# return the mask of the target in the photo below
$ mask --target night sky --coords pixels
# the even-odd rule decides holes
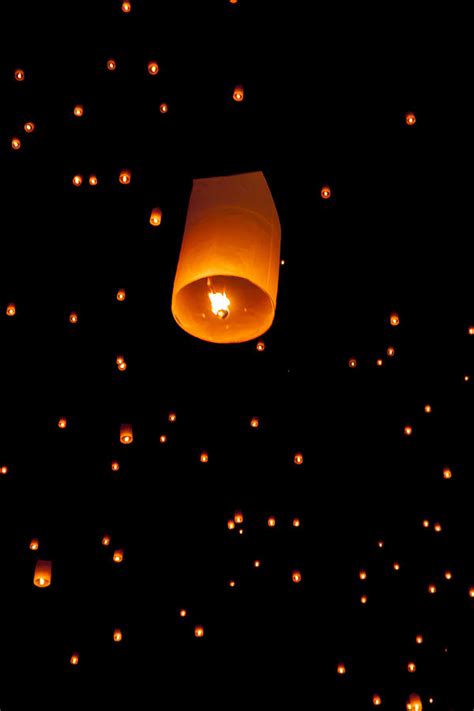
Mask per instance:
[[[474,707],[472,635],[474,631],[473,482],[474,301],[465,242],[470,233],[463,209],[470,195],[460,176],[467,114],[461,110],[442,46],[433,51],[430,24],[404,6],[382,11],[305,3],[131,0],[131,12],[123,12],[121,0],[18,4],[2,9],[0,71],[1,252],[0,257],[0,710],[94,708],[260,708],[406,709],[410,694],[418,694],[425,710],[460,711]],[[196,339],[179,328],[171,313],[171,296],[193,179],[264,171],[283,227],[277,313],[271,329],[256,341],[219,346]],[[32,584],[37,559],[52,561],[52,585],[42,590]],[[120,424],[133,424],[132,445],[119,444]],[[150,225],[150,213],[162,209],[161,225]],[[232,100],[236,85],[244,87],[244,101]],[[130,184],[120,184],[121,171],[130,171]],[[123,550],[122,563],[112,561],[116,550]]]

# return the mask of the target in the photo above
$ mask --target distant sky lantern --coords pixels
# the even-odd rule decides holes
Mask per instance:
[[[123,359],[118,365],[118,370],[122,372],[126,370],[127,368],[127,364]]]
[[[276,520],[274,516],[268,518],[267,523],[269,527],[275,527],[276,523]]]
[[[164,114],[168,113],[168,104],[166,103],[161,103],[160,106],[160,111],[163,115]]]
[[[75,653],[70,658],[70,664],[73,666],[77,666],[79,663],[79,654]]]
[[[12,317],[16,315],[16,307],[14,303],[9,303],[7,306],[6,311],[6,315],[10,317]]]
[[[158,207],[156,207],[152,209],[152,210],[149,221],[151,225],[155,227],[160,225],[162,220],[162,210]]]
[[[444,575],[446,580],[451,580],[453,576],[452,577],[452,572],[450,570],[446,570]]]
[[[416,636],[416,640],[415,640],[417,644],[422,644],[423,642],[423,636],[420,634]]]
[[[58,427],[61,429],[65,429],[67,426],[67,419],[65,418],[60,418],[58,422]]]
[[[368,599],[367,595],[362,595],[360,599],[361,604],[365,605],[366,604]]]
[[[30,550],[37,551],[39,548],[39,541],[37,538],[33,538],[30,543],[29,546]]]
[[[154,61],[150,61],[148,64],[148,73],[153,76],[158,74],[159,72],[159,68],[158,64]]]
[[[194,631],[195,637],[200,638],[202,638],[204,635],[204,628],[201,626],[196,626]]]
[[[393,565],[393,569],[396,571],[399,571],[400,569],[400,564],[397,562],[396,561]]]
[[[255,568],[260,568],[261,566],[261,561],[257,559],[257,560],[254,561],[253,566]]]
[[[96,175],[95,174],[91,174],[89,177],[89,185],[93,187],[97,186],[98,182],[98,179]]]
[[[16,69],[14,73],[14,77],[16,81],[24,81],[25,77],[25,72],[21,69]]]
[[[82,117],[84,114],[84,108],[82,104],[78,104],[74,106],[73,113],[76,118],[77,117]]]
[[[73,177],[72,182],[74,186],[78,187],[82,185],[83,179],[82,175],[78,174]]]
[[[405,120],[407,125],[411,126],[415,124],[416,123],[416,119],[415,114],[410,112],[405,115]]]
[[[384,546],[384,542],[383,540],[379,540],[377,543],[377,545],[379,548],[383,548]]]
[[[357,366],[357,360],[354,358],[350,358],[348,362],[348,366],[351,368],[356,368]]]
[[[131,171],[129,170],[122,170],[120,173],[119,178],[119,182],[124,185],[126,185],[130,184],[131,180]]]
[[[386,352],[388,357],[394,357],[395,353],[395,349],[392,347],[388,347]]]
[[[452,473],[451,469],[447,468],[444,468],[443,471],[443,478],[446,479],[451,479],[452,477]]]
[[[69,318],[69,322],[72,324],[76,324],[78,321],[78,316],[77,312],[74,312],[74,311],[70,313]]]
[[[274,202],[263,173],[256,172],[224,177],[194,180],[172,295],[172,313],[178,324],[186,331],[197,338],[215,343],[237,343],[257,338],[271,327],[275,313],[278,287],[280,252],[280,223]]]
[[[400,322],[400,319],[398,313],[394,312],[390,315],[390,325],[393,326],[398,326]]]
[[[120,355],[117,355],[116,360],[116,364],[119,365],[120,365],[125,362],[124,356]]]
[[[113,59],[109,59],[107,62],[107,69],[110,71],[115,71],[117,66],[116,63],[117,62]]]
[[[428,593],[433,594],[437,593],[436,592],[436,585],[432,584],[429,584],[428,587]]]
[[[207,452],[202,452],[200,455],[200,462],[203,463],[208,463],[209,459],[209,457]]]
[[[120,442],[123,444],[128,445],[133,442],[133,430],[132,425],[128,424],[122,424],[120,427]]]
[[[265,343],[262,341],[258,341],[256,345],[256,350],[260,352],[263,352],[265,349]]]
[[[118,461],[113,461],[111,465],[111,470],[115,472],[120,470],[120,465]]]
[[[126,293],[124,289],[119,289],[116,295],[117,300],[120,301],[124,301],[126,298]]]
[[[323,186],[321,189],[321,197],[325,200],[329,199],[331,196],[331,190],[329,186]]]
[[[380,695],[376,694],[375,694],[372,699],[373,703],[374,706],[378,706],[382,704],[382,701]]]
[[[470,376],[468,375],[464,375],[464,381],[467,382],[470,380]]]
[[[108,535],[104,535],[101,542],[103,546],[109,546],[111,541],[111,537]]]
[[[116,550],[113,555],[113,561],[116,563],[120,563],[122,562],[124,557],[123,550],[119,549],[120,550]]]
[[[242,524],[244,519],[242,512],[238,511],[239,512],[236,512],[234,516],[234,520],[236,524]]]
[[[243,101],[244,97],[244,89],[242,85],[238,85],[234,88],[233,97],[234,101],[239,102]]]
[[[121,642],[123,638],[123,636],[122,631],[118,628],[117,627],[114,631],[113,636],[113,641],[117,643]]]
[[[253,417],[250,421],[250,426],[253,428],[258,428],[259,426],[259,418],[257,417]]]
[[[423,527],[425,528],[429,528],[429,520],[425,519],[424,519],[422,523]]]
[[[236,584],[234,580],[230,580],[229,583],[229,587],[234,588]]]
[[[167,436],[165,435],[161,435],[159,438],[160,443],[164,444],[165,443],[167,442]]]
[[[27,133],[32,133],[35,129],[35,125],[34,123],[30,121],[31,122],[26,122],[24,125],[24,131]]]
[[[359,579],[362,580],[366,580],[367,576],[367,572],[363,569],[362,568],[359,572]]]
[[[471,586],[469,590],[469,596],[472,598],[474,598],[474,586]]]
[[[409,662],[407,665],[407,669],[410,673],[414,673],[416,670],[416,664],[413,662]]]
[[[424,407],[424,411],[426,414],[430,414],[432,412],[432,408],[430,404],[426,404]]]
[[[227,526],[229,530],[231,530],[235,529],[235,523],[233,519],[229,519],[227,522]]]
[[[301,523],[299,518],[294,518],[292,524],[294,528],[300,527]]]
[[[440,523],[439,522],[434,524],[434,531],[439,533],[440,532],[442,531],[442,527]]]
[[[299,452],[294,455],[294,463],[297,465],[302,465],[304,460],[303,455],[301,452]]]
[[[415,693],[410,694],[410,695],[406,705],[406,711],[422,711],[422,702],[420,696]]]
[[[187,612],[186,609],[180,609],[179,614],[179,615],[181,618],[185,618],[187,616]]]
[[[345,665],[341,663],[337,667],[337,672],[339,675],[343,675],[346,673],[346,669]]]
[[[131,12],[132,6],[131,7],[131,2],[124,0],[124,2],[122,2],[122,7],[121,5],[122,12],[127,14]]]
[[[21,147],[21,142],[19,138],[15,137],[14,137],[11,142],[12,149],[15,150],[19,150]]]
[[[3,465],[0,469],[0,474],[5,475],[8,473],[8,467],[5,465]]]
[[[381,366],[383,366],[383,360],[381,359],[377,359],[376,361],[376,365],[380,367]]]
[[[408,425],[407,424],[404,428],[404,433],[407,437],[408,436],[412,435],[413,431],[413,430],[412,426]]]
[[[47,587],[51,585],[52,571],[52,562],[48,561],[38,560],[35,567],[34,580],[34,585],[41,588]]]
[[[177,418],[176,413],[172,412],[170,412],[168,416],[168,420],[173,423],[176,422]]]
[[[300,583],[302,579],[302,577],[300,571],[296,570],[292,572],[292,579],[293,583]]]

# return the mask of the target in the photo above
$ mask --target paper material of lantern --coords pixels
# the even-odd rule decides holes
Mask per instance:
[[[128,445],[133,442],[133,432],[132,425],[128,424],[122,424],[120,427],[120,442],[123,444]]]
[[[274,319],[278,287],[281,231],[277,211],[267,183],[262,171],[230,176],[194,180],[172,295],[172,314],[181,328],[197,338],[215,343],[240,343],[256,338],[269,329]]]
[[[52,568],[52,562],[48,561],[38,560],[36,564],[34,576],[34,585],[41,588],[51,586]]]

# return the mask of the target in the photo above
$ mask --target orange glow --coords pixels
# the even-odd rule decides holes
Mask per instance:
[[[381,359],[377,359],[376,361],[376,365],[380,367],[381,366],[383,365],[383,360]]]
[[[122,631],[118,628],[117,628],[114,630],[113,637],[114,642],[118,643],[122,641],[123,637]]]
[[[196,626],[194,631],[195,637],[200,638],[202,638],[204,635],[204,628],[201,626]]]
[[[77,187],[81,186],[83,181],[83,176],[79,174],[78,174],[74,176],[72,180],[73,185]]]
[[[121,6],[122,12],[126,13],[130,13],[132,8],[131,3],[127,1],[124,1]]]
[[[120,465],[118,461],[113,461],[111,465],[111,470],[115,472],[120,470]]]
[[[225,291],[221,292],[214,292],[211,288],[208,294],[208,296],[211,303],[211,310],[213,314],[217,316],[221,319],[225,319],[229,316],[230,312],[230,300],[227,296]]]
[[[129,170],[122,170],[120,173],[119,178],[119,182],[124,185],[126,185],[130,184],[131,180],[131,171]]]
[[[244,89],[242,85],[238,85],[234,88],[233,97],[234,101],[239,102],[243,101],[244,97]]]
[[[258,343],[257,341],[256,347],[257,351],[262,352],[265,350],[265,344],[263,341],[259,341]]]
[[[149,221],[151,225],[156,227],[160,225],[162,220],[162,210],[158,207],[156,207],[152,209],[152,210]]]
[[[16,81],[23,81],[25,78],[25,72],[21,69],[16,69],[14,73],[14,77]]]
[[[16,307],[14,303],[9,303],[6,309],[6,315],[10,317],[11,317],[15,316],[16,312]]]
[[[382,704],[382,702],[381,697],[377,694],[376,693],[373,697],[373,705],[378,706]]]
[[[410,695],[406,705],[406,711],[422,711],[422,702],[420,696],[415,693],[410,694]],[[433,700],[430,700],[430,704],[431,702]]]
[[[361,604],[365,605],[366,604],[368,599],[367,595],[362,595],[360,599]]]
[[[58,426],[59,428],[64,429],[67,427],[67,419],[65,418],[60,418],[60,420],[58,422]]]
[[[35,124],[32,122],[26,122],[24,125],[24,131],[27,133],[32,133],[35,129]]]
[[[440,532],[442,531],[442,527],[440,523],[435,523],[434,526],[434,531],[436,532]]]
[[[227,526],[229,530],[231,530],[235,529],[235,524],[234,520],[230,519],[227,522]]]
[[[261,564],[261,561],[259,560],[255,560],[253,564],[254,567],[256,568],[260,568]]]
[[[16,137],[14,137],[11,142],[12,149],[15,150],[19,150],[21,147],[21,140]]]
[[[293,571],[292,575],[292,579],[293,583],[300,583],[302,579],[302,577],[300,571]]]
[[[474,335],[474,326],[470,326],[468,329],[468,334],[470,335]]]
[[[70,664],[74,666],[77,666],[79,663],[79,655],[77,654],[73,654],[70,659]]]
[[[464,377],[464,381],[467,382],[470,380],[470,376],[469,375],[465,375]]]
[[[409,662],[407,666],[407,669],[410,673],[414,673],[416,670],[416,664],[413,662]]]
[[[73,110],[73,113],[75,117],[82,117],[84,114],[84,109],[83,105],[79,104],[75,106]]]
[[[474,586],[472,586],[471,588],[470,586],[469,592],[469,596],[472,598],[474,598]]]
[[[446,580],[451,580],[452,578],[452,572],[448,570],[446,570],[444,575]]]
[[[242,524],[244,519],[242,512],[238,511],[240,512],[236,512],[234,516],[234,520],[236,524]]]
[[[167,442],[167,436],[165,435],[161,435],[159,439],[160,443],[164,444],[165,443]]]
[[[446,479],[451,479],[452,477],[452,472],[449,468],[445,468],[443,471],[443,478]]]
[[[275,527],[276,523],[276,519],[273,517],[269,517],[267,523],[269,527]]]
[[[399,571],[400,569],[400,564],[397,562],[396,561],[393,565],[393,567],[395,571]]]
[[[116,364],[119,365],[123,363],[124,363],[124,357],[122,355],[118,355],[116,358]]]
[[[120,563],[123,561],[124,553],[123,555],[123,550],[119,549],[120,550],[116,550],[113,555],[113,561],[116,563]]]
[[[379,540],[377,544],[379,548],[383,548],[384,546],[384,542],[383,540]]]
[[[71,312],[69,316],[69,322],[72,324],[76,324],[78,321],[78,316],[77,312]]]
[[[110,71],[115,71],[117,66],[116,63],[117,62],[113,59],[109,59],[107,62],[107,69]]]
[[[253,417],[250,422],[250,426],[253,428],[258,428],[259,426],[259,418],[257,417]]]
[[[393,312],[390,316],[390,325],[393,326],[398,326],[400,322],[399,315],[395,312]]]
[[[127,369],[127,365],[125,361],[122,361],[118,366],[119,371],[125,371]]]
[[[203,463],[208,463],[209,459],[208,453],[206,452],[202,452],[200,456],[200,462]]]
[[[426,520],[423,520],[422,524],[424,528],[429,528],[429,520],[425,519]]]
[[[168,104],[166,103],[162,103],[160,106],[160,111],[163,115],[164,114],[168,113]]]
[[[424,411],[426,414],[430,414],[432,412],[432,408],[431,405],[427,404],[424,407]]]
[[[148,73],[151,75],[157,75],[159,71],[159,67],[157,63],[153,61],[152,61],[148,63]]]
[[[234,580],[230,580],[229,583],[229,587],[234,588],[236,584]]]
[[[120,427],[120,442],[123,444],[128,445],[133,442],[133,430],[132,425],[128,424],[122,424]]]
[[[0,468],[0,474],[5,475],[8,473],[8,467],[4,465]]]
[[[38,560],[36,564],[34,576],[34,585],[41,588],[47,587],[51,585],[52,569],[52,561],[46,561]]]
[[[294,457],[294,463],[297,465],[302,465],[303,463],[303,457],[302,453],[296,453]]]
[[[422,644],[423,642],[423,636],[420,634],[416,636],[416,643],[418,644]]]
[[[97,185],[98,183],[98,179],[96,175],[95,174],[91,174],[89,177],[89,185],[93,187]]]
[[[408,436],[409,436],[412,434],[413,430],[413,428],[409,425],[408,425],[404,427],[404,434]]]
[[[428,587],[428,592],[431,594],[435,594],[436,592],[436,586],[433,584],[429,584]]]
[[[348,366],[351,368],[356,368],[358,364],[356,359],[354,358],[350,358],[348,362]]]
[[[118,301],[124,301],[126,297],[126,293],[124,289],[120,289],[117,293],[116,297]]]
[[[337,667],[337,673],[341,675],[345,674],[346,672],[346,668],[344,664],[339,664]]]
[[[387,356],[392,357],[394,357],[395,353],[395,349],[392,347],[388,347],[387,350]]]
[[[181,618],[185,618],[187,616],[187,612],[186,609],[182,609],[179,611],[179,615]]]
[[[300,527],[301,523],[299,518],[295,518],[292,523],[293,527],[297,528]]]
[[[170,412],[168,416],[169,423],[170,422],[176,422],[177,418],[176,413],[172,412]]]
[[[362,568],[359,572],[359,579],[362,580],[366,580],[367,578],[367,572],[363,569]]]
[[[103,536],[103,537],[101,542],[103,546],[109,546],[111,541],[111,537],[108,535]]]
[[[33,538],[30,543],[29,546],[30,550],[31,550],[35,551],[39,549],[39,542],[37,538]]]
[[[410,126],[414,125],[416,122],[416,118],[414,114],[412,113],[407,113],[405,116],[406,124]]]
[[[326,200],[327,198],[328,200],[331,196],[331,190],[329,186],[323,186],[321,189],[321,197]]]

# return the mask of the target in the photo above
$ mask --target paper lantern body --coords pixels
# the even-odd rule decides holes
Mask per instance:
[[[34,582],[35,586],[40,587],[47,587],[51,585],[52,569],[52,562],[48,561],[38,560],[36,564],[34,576]]]
[[[186,331],[197,338],[214,343],[238,343],[256,338],[268,330],[273,322],[276,306],[280,260],[280,223],[273,199],[263,173],[257,172],[231,176],[194,180],[172,296],[172,313],[178,324]],[[219,295],[222,302],[217,311],[210,298],[212,294]]]
[[[128,424],[122,424],[120,427],[120,442],[123,444],[128,445],[133,442],[133,430],[132,425]]]

